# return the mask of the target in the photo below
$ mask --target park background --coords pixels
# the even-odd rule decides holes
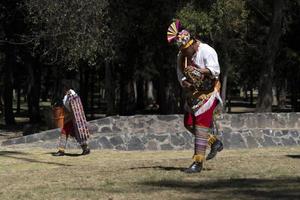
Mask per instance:
[[[155,1],[135,0],[85,0],[3,0],[0,4],[0,64],[1,128],[8,130],[20,130],[24,133],[32,133],[51,128],[51,109],[53,104],[62,98],[61,80],[72,79],[76,91],[80,94],[88,119],[94,119],[106,116],[117,115],[126,116],[138,114],[183,114],[184,97],[176,75],[176,58],[178,50],[175,46],[168,44],[166,38],[167,28],[174,19],[180,19],[183,25],[197,38],[215,48],[218,54],[221,68],[222,96],[225,103],[224,112],[232,113],[243,112],[300,112],[300,49],[299,45],[300,35],[300,1],[296,0],[260,0],[159,0]]]
[[[285,200],[299,199],[300,193],[300,66],[300,8],[300,0],[155,0],[0,0],[0,170],[0,199],[103,199],[108,200],[119,199],[228,199],[233,200],[249,199],[262,200],[281,199]],[[174,19],[180,19],[183,25],[202,41],[214,47],[218,54],[221,67],[222,97],[225,103],[224,114],[219,118],[223,128],[222,140],[225,148],[216,158],[205,163],[203,171],[199,174],[190,176],[180,172],[192,162],[193,136],[184,129],[182,119],[184,97],[176,76],[176,59],[178,48],[167,43],[167,28]],[[53,129],[52,106],[62,97],[61,82],[71,78],[76,91],[80,94],[88,118],[91,137],[89,144],[92,154],[81,157],[76,140],[69,141],[64,157],[51,156],[57,149],[57,141],[60,134],[60,129]]]

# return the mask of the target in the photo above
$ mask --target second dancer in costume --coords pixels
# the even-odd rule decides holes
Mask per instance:
[[[191,166],[184,171],[187,173],[191,173],[200,172],[202,169],[207,146],[211,145],[211,150],[206,158],[207,160],[213,158],[217,153],[223,149],[223,144],[215,135],[211,135],[210,132],[213,122],[213,115],[217,105],[222,103],[219,92],[221,86],[218,78],[220,73],[220,69],[217,54],[215,50],[207,44],[201,42],[191,37],[190,33],[186,30],[182,29],[179,20],[171,24],[168,30],[168,42],[176,42],[179,48],[179,52],[177,62],[177,73],[178,79],[186,94],[186,99],[184,121],[185,127],[195,136],[193,162]]]
[[[81,147],[82,149],[82,155],[86,155],[90,153],[90,150],[88,146],[87,141],[90,135],[89,130],[87,126],[87,122],[81,101],[79,95],[70,87],[70,83],[64,83],[63,88],[65,95],[63,99],[64,110],[65,110],[64,124],[61,130],[61,135],[59,141],[58,148],[58,152],[53,155],[56,156],[61,156],[65,155],[65,150],[67,143],[68,139],[70,136],[74,137]]]

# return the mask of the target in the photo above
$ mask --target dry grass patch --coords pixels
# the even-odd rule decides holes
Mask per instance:
[[[300,195],[300,147],[291,148],[273,148],[244,150],[225,150],[219,154],[217,158],[205,164],[205,168],[200,174],[188,175],[180,172],[191,163],[191,151],[166,151],[144,152],[94,151],[89,156],[77,156],[78,150],[72,150],[68,156],[60,157],[53,157],[50,153],[56,151],[34,148],[25,148],[21,149],[5,148],[0,151],[0,199],[112,199],[215,199],[219,198],[226,199],[297,199]]]

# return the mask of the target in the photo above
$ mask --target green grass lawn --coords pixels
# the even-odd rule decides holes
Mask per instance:
[[[62,157],[54,157],[50,154],[55,151],[35,148],[2,148],[0,152],[0,199],[36,199],[40,200],[47,199],[111,199],[152,199],[156,200],[165,199],[266,199],[299,199],[300,195],[300,147],[291,148],[269,148],[245,150],[225,150],[218,155],[216,159],[206,162],[202,173],[189,175],[180,172],[191,163],[192,151],[177,151],[133,152],[98,150],[87,156],[78,156],[79,150],[68,151],[69,155]]]

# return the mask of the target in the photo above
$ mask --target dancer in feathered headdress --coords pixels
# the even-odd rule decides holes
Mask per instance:
[[[189,47],[194,41],[195,40],[191,38],[190,34],[187,30],[183,29],[182,28],[179,20],[177,20],[171,24],[168,29],[167,35],[167,39],[169,43],[174,42],[174,40],[180,49],[185,49]]]
[[[214,123],[213,114],[218,104],[223,104],[219,94],[220,86],[218,79],[220,72],[217,53],[212,47],[195,39],[190,35],[189,31],[181,27],[179,20],[177,20],[169,26],[167,33],[167,39],[169,43],[176,43],[179,48],[177,67],[177,73],[178,79],[185,92],[187,95],[185,107],[184,124],[187,129],[195,135],[195,143],[193,160],[195,160],[190,167],[185,170],[186,173],[190,173],[201,172],[205,158],[205,154],[207,146],[211,146],[211,150],[206,159],[207,160],[212,159],[217,153],[223,149],[223,143],[214,135],[210,134]]]

